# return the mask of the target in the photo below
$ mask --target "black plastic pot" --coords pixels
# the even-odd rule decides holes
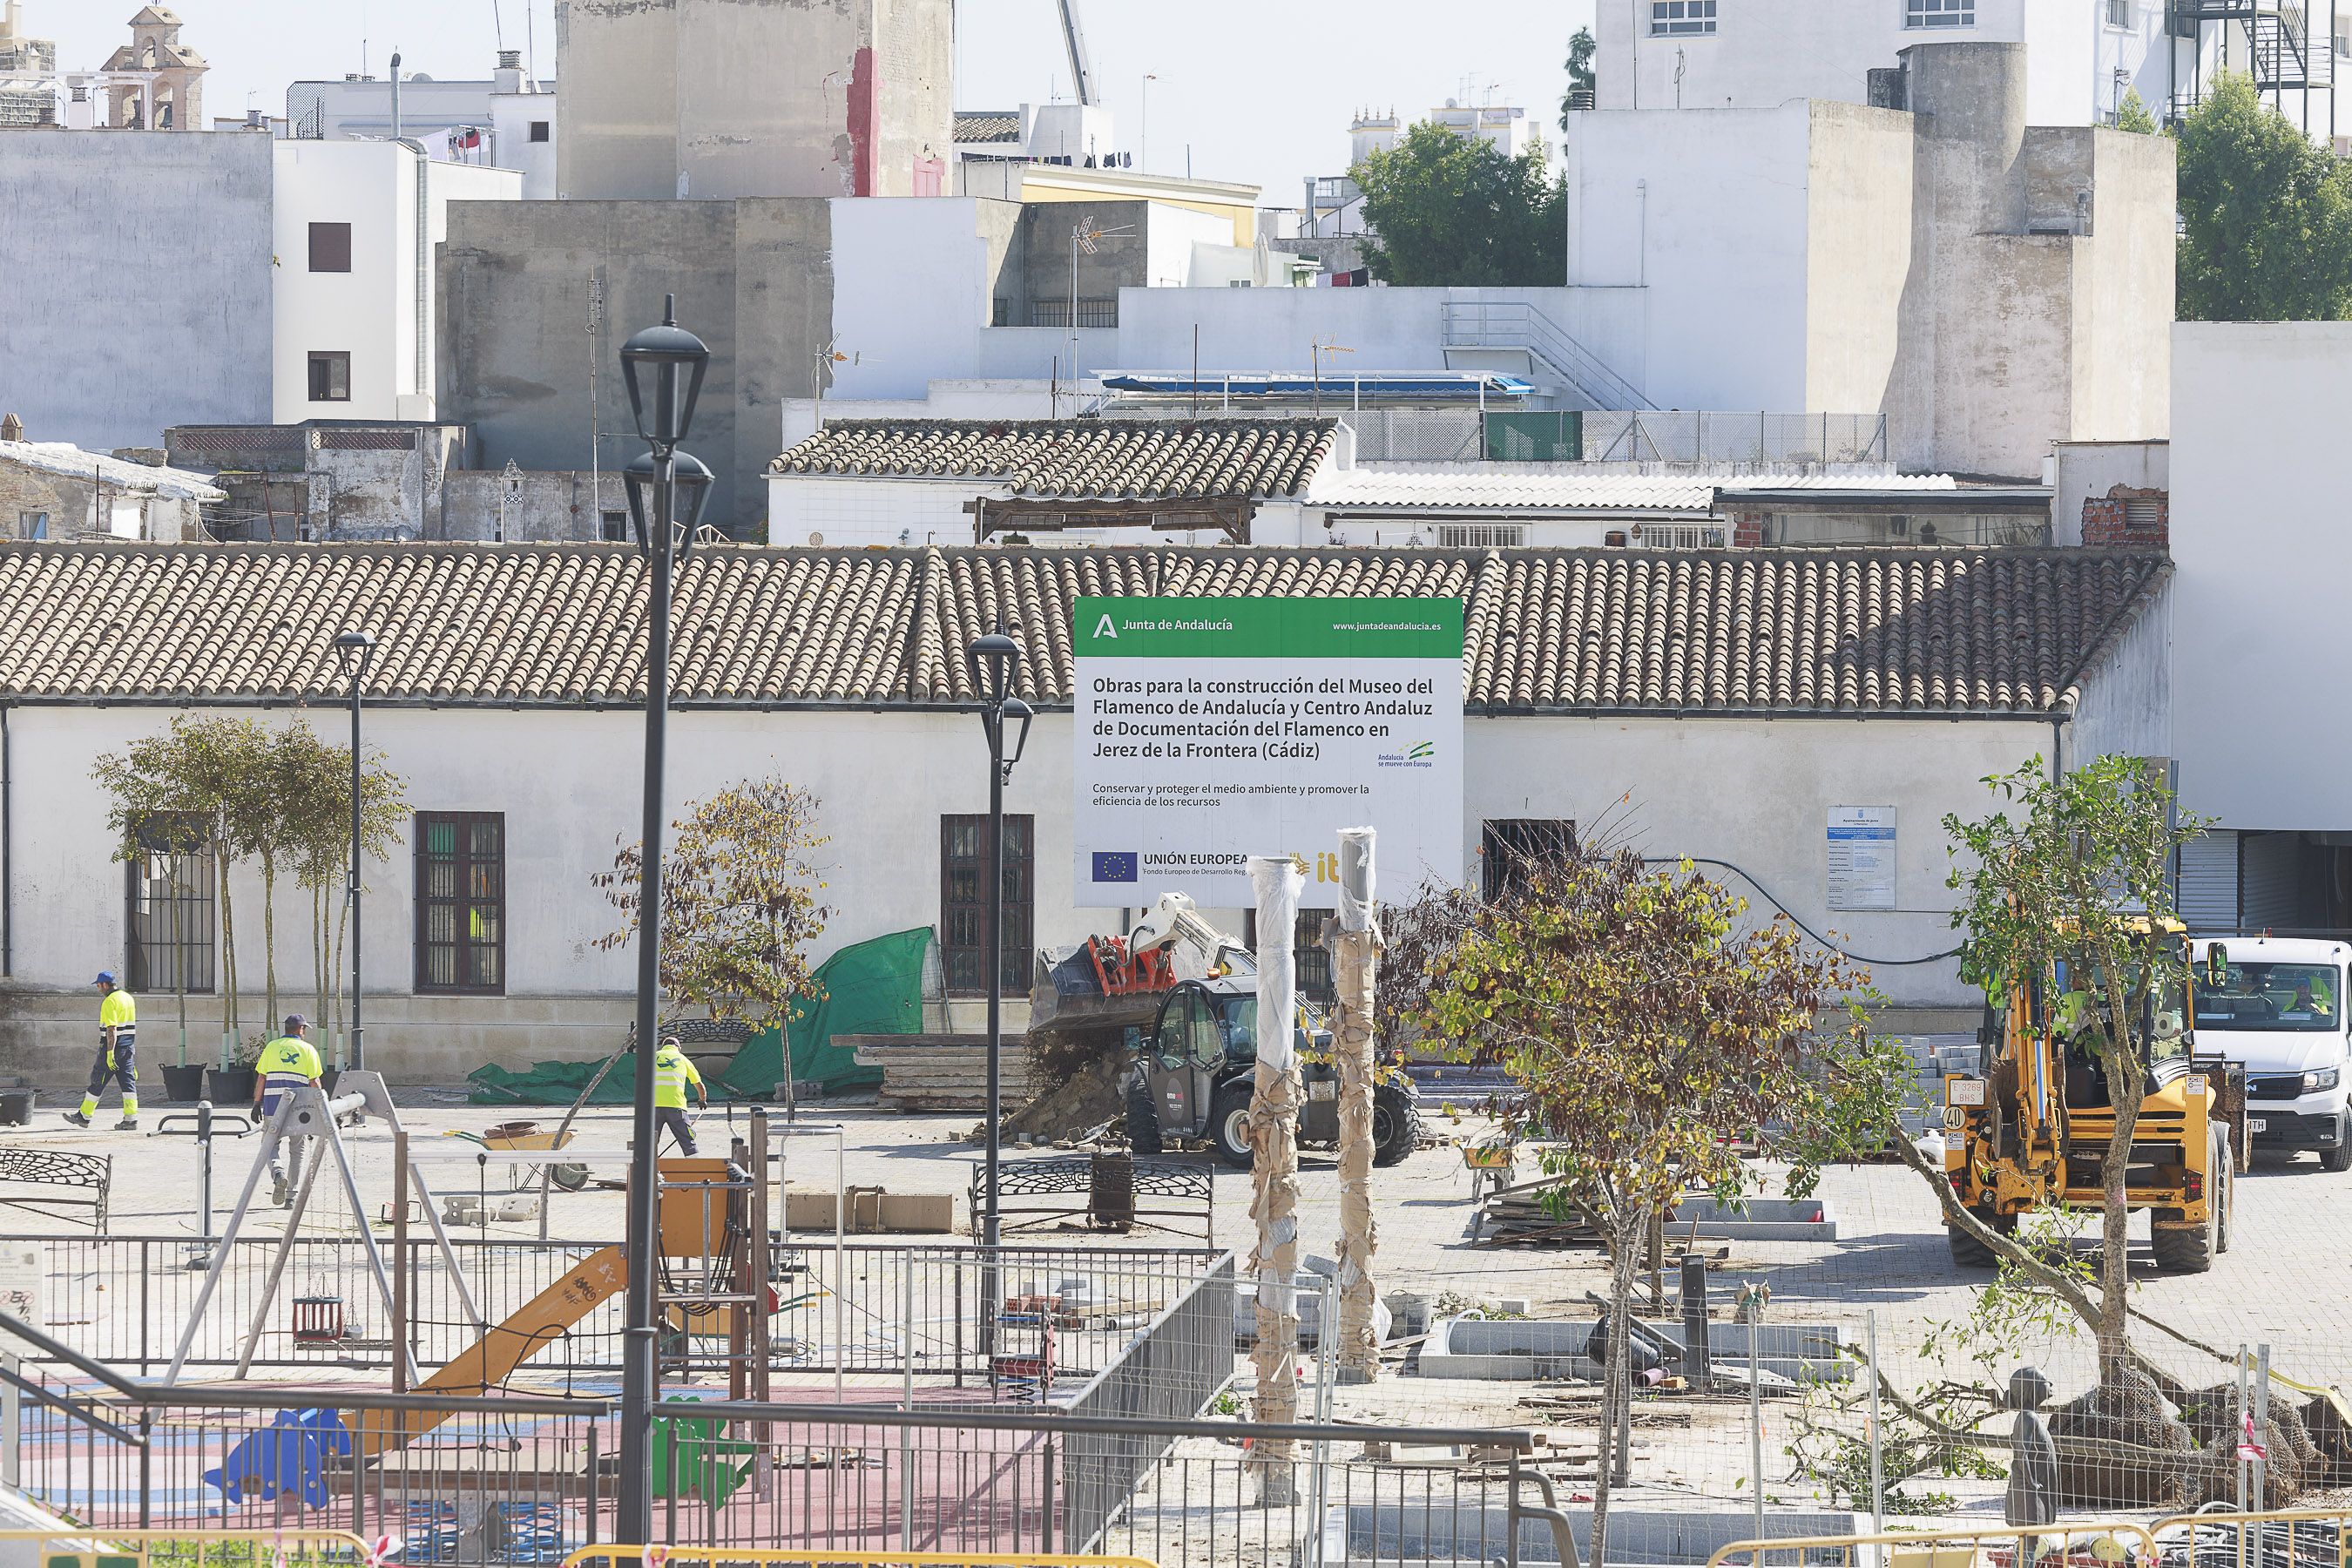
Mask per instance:
[[[255,1097],[256,1073],[252,1068],[235,1068],[225,1069],[206,1069],[209,1097],[216,1108],[235,1109],[251,1104]]]
[[[12,1090],[0,1093],[0,1125],[25,1125],[30,1122],[33,1094],[31,1090]]]
[[[194,1104],[203,1098],[206,1068],[200,1064],[189,1065],[164,1065],[162,1069],[164,1084],[163,1099],[167,1103]]]

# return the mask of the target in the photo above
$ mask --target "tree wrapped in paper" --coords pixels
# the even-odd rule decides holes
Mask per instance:
[[[1256,1280],[1255,1367],[1256,1420],[1276,1425],[1295,1422],[1297,1411],[1296,1361],[1299,1330],[1295,1281],[1297,1266],[1297,1124],[1302,1090],[1296,1045],[1295,928],[1304,876],[1293,859],[1251,858],[1249,865],[1257,904],[1258,1029],[1253,1098],[1249,1120],[1252,1152],[1252,1213],[1257,1238],[1251,1266]],[[1285,1505],[1292,1499],[1292,1444],[1280,1439],[1261,1444],[1255,1452],[1266,1501]]]

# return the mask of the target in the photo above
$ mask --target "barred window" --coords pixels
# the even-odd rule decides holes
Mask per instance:
[[[951,994],[984,994],[991,937],[986,888],[990,858],[990,818],[981,815],[941,816],[941,917],[940,937],[947,988]],[[1034,818],[1025,815],[1004,816],[1004,877],[997,910],[1003,923],[1003,973],[1005,992],[1024,994],[1030,984],[1034,924]]]
[[[504,892],[503,815],[497,813],[419,813],[415,841],[416,991],[499,994],[504,994]]]
[[[1080,298],[1077,301],[1077,318],[1075,325],[1080,328],[1115,328],[1118,325],[1118,300],[1112,298]],[[1030,300],[1030,325],[1035,327],[1067,328],[1073,325],[1070,315],[1070,300],[1066,298],[1047,298]]]
[[[1575,854],[1577,831],[1573,821],[1561,819],[1491,819],[1482,824],[1481,861],[1482,896],[1490,901],[1523,888],[1529,868],[1539,867]]]
[[[127,864],[127,986],[133,993],[210,994],[214,989],[215,900],[216,868],[205,818],[194,814],[168,813],[151,816],[140,827]]]

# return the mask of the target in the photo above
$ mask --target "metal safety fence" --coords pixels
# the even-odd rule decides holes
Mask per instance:
[[[767,1280],[775,1299],[775,1369],[779,1373],[897,1373],[911,1359],[919,1375],[967,1382],[988,1375],[991,1347],[981,1331],[987,1295],[981,1247],[784,1237],[771,1240]],[[257,1324],[253,1366],[272,1370],[387,1370],[394,1362],[392,1331],[358,1237],[329,1235],[294,1237],[282,1289],[267,1315],[258,1310],[279,1237],[239,1239],[187,1361],[192,1368],[235,1366]],[[0,1237],[0,1250],[38,1249],[42,1323],[76,1352],[143,1375],[169,1365],[214,1249],[187,1238],[153,1236]],[[1206,1277],[1223,1255],[1209,1248],[1002,1247],[992,1267],[1009,1291],[1066,1300],[1057,1348],[1066,1372],[1089,1374],[1108,1365],[1135,1332]],[[419,1368],[440,1366],[480,1338],[467,1297],[488,1324],[500,1321],[609,1243],[452,1237],[455,1268],[419,1230],[407,1249],[408,1342]],[[531,1359],[535,1370],[593,1375],[618,1371],[624,1305],[617,1298],[593,1310]],[[698,1365],[690,1347],[680,1363],[689,1372]]]

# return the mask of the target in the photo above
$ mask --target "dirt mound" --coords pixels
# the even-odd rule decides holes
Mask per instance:
[[[1005,1133],[1051,1142],[1080,1137],[1120,1115],[1124,1108],[1118,1082],[1125,1064],[1117,1054],[1099,1054],[1089,1059],[1060,1057],[1061,1070],[1049,1073],[1043,1060],[1034,1060],[1038,1080],[1052,1085],[1005,1120]]]

